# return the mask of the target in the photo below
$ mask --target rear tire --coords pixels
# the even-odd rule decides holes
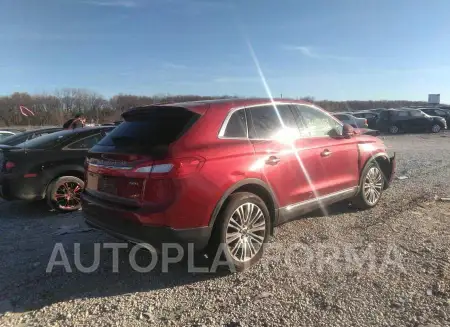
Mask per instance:
[[[394,125],[393,125],[391,126],[390,126],[388,130],[390,134],[398,134],[400,130],[399,130],[398,126]]]
[[[432,125],[431,130],[432,133],[439,133],[441,130],[441,126],[437,124],[433,124],[435,125]]]
[[[270,215],[266,205],[262,199],[253,193],[244,192],[240,192],[231,195],[228,200],[226,206],[221,210],[214,226],[210,242],[207,249],[208,257],[214,268],[214,260],[226,260],[230,271],[236,271],[240,272],[245,270],[258,262],[262,257],[265,243],[267,243],[270,237],[271,225]],[[228,266],[224,264],[218,267]]]
[[[83,180],[73,176],[64,176],[56,179],[50,183],[47,189],[46,195],[47,203],[52,209],[62,212],[71,212],[81,209],[81,204],[80,197],[82,192],[84,188],[84,184]]]
[[[382,171],[377,162],[373,162],[368,164],[367,164],[362,173],[360,182],[359,191],[355,198],[351,201],[353,206],[359,209],[363,210],[372,208],[376,206],[381,198],[385,183],[385,177]]]

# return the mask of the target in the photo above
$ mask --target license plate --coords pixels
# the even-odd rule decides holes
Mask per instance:
[[[117,191],[116,182],[114,179],[108,177],[102,176],[101,176],[98,181],[98,190],[109,194],[117,195]]]
[[[89,172],[87,178],[87,189],[89,189],[106,193],[114,195],[117,195],[117,189],[116,182],[115,178],[107,176],[104,176],[97,174]]]
[[[93,173],[88,172],[87,181],[87,183],[86,188],[89,189],[94,190],[98,190],[98,175]]]

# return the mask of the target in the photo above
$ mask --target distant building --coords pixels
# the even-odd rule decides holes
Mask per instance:
[[[428,97],[428,103],[431,104],[440,104],[440,94],[429,94]]]

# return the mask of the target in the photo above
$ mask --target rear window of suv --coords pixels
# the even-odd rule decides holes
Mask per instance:
[[[148,108],[136,109],[129,113],[124,114],[124,121],[97,144],[104,146],[114,146],[118,148],[137,151],[144,151],[157,146],[166,146],[175,141],[191,128],[194,123],[201,117],[201,115],[181,107],[152,107]]]

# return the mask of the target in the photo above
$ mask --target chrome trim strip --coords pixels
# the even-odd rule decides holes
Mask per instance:
[[[356,193],[358,190],[358,186],[354,186],[356,187],[353,187],[336,192],[332,193],[312,199],[303,201],[280,208],[289,211],[296,208],[316,202],[322,201],[348,193]]]
[[[236,107],[231,109],[227,115],[219,131],[218,136],[219,139],[232,139],[236,140],[267,141],[273,141],[273,139],[249,139],[248,134],[249,136],[249,128],[246,114],[247,134],[246,138],[240,137],[242,138],[236,137],[227,137],[223,136],[225,132],[227,126],[232,114],[239,110],[249,109],[259,107],[270,105],[299,105],[308,107],[314,110],[319,111],[326,114],[336,122],[343,127],[343,123],[337,119],[329,112],[323,109],[319,109],[319,108],[311,104],[300,103],[292,102],[284,102],[276,101],[272,102],[268,102],[260,104],[245,106]],[[322,138],[327,136],[312,136],[308,137],[301,137],[298,139],[305,139]]]
[[[114,166],[100,165],[96,164],[88,163],[88,169],[89,167],[90,166],[100,168],[114,169],[129,170],[133,168],[134,167],[126,167]]]

